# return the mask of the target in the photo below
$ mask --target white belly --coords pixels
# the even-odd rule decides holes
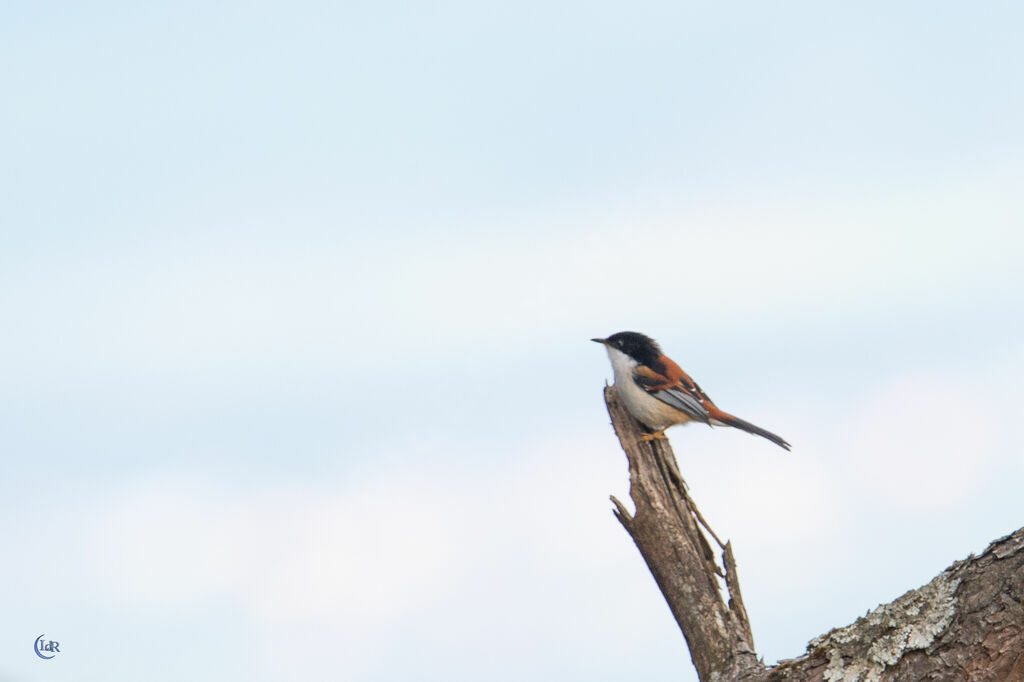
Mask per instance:
[[[633,368],[638,364],[632,358],[611,347],[606,347],[614,370],[616,391],[630,413],[639,421],[652,430],[660,430],[676,424],[683,424],[691,420],[689,416],[652,396],[637,384],[633,378]]]

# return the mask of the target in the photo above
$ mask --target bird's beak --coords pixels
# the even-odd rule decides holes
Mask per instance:
[[[606,344],[606,339],[596,338],[593,338],[590,340],[597,343]]]

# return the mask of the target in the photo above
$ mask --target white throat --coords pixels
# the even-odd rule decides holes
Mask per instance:
[[[633,369],[640,363],[628,355],[610,346],[605,346],[614,372],[616,384],[623,383],[632,382]]]

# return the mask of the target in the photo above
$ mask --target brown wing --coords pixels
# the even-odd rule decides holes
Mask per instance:
[[[682,411],[697,421],[708,423],[712,411],[716,410],[714,404],[692,379],[675,363],[665,356],[660,356],[652,366],[638,365],[633,372],[634,381],[642,388],[654,397],[671,406]]]
[[[666,356],[662,355],[654,362],[652,367],[640,365],[634,369],[634,380],[651,395],[674,407],[683,411],[695,419],[710,424],[712,419],[718,425],[731,426],[768,439],[787,450],[791,449],[790,444],[780,437],[764,429],[725,412],[715,406],[710,398],[676,363]]]

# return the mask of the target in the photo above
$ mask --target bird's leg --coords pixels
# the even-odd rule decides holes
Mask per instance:
[[[665,431],[668,427],[650,433],[647,433],[640,436],[638,440],[641,442],[646,442],[656,440],[668,440],[667,436],[665,435]]]

